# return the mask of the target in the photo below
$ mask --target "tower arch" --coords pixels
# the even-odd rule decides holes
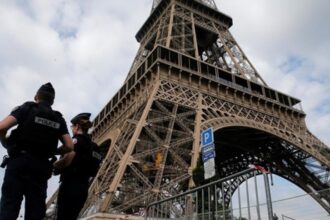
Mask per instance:
[[[204,122],[201,127],[205,128],[212,127],[214,131],[214,137],[216,153],[215,163],[217,168],[217,174],[221,178],[231,174],[237,173],[247,168],[249,164],[256,164],[266,167],[270,172],[279,176],[291,182],[313,197],[321,206],[329,212],[330,197],[326,193],[316,194],[315,191],[323,191],[329,188],[329,183],[327,178],[322,179],[310,166],[312,161],[319,166],[319,172],[328,173],[328,169],[324,165],[317,154],[313,156],[312,152],[304,151],[308,149],[304,143],[305,137],[274,128],[255,121],[232,117],[222,117],[210,119]],[[253,176],[253,173],[244,177],[238,177],[232,180],[232,183],[227,185],[224,190],[226,204],[230,203],[232,193],[245,181]]]

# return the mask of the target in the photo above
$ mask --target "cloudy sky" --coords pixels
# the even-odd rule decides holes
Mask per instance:
[[[67,121],[78,112],[91,111],[94,117],[113,95],[123,83],[139,45],[133,37],[150,13],[152,0],[129,0],[121,1],[99,0],[0,0],[0,118],[5,117],[13,107],[27,100],[32,100],[35,92],[41,84],[51,81],[56,90],[56,98],[54,107],[63,113]],[[230,29],[236,39],[265,81],[272,87],[302,100],[302,106],[307,115],[306,121],[310,130],[326,143],[330,143],[330,74],[329,50],[330,52],[329,0],[216,0],[218,8],[233,18],[234,26]],[[5,151],[0,150],[2,156]]]

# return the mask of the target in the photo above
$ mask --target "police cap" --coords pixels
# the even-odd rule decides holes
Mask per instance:
[[[37,94],[40,93],[46,94],[53,98],[54,100],[55,96],[55,90],[50,82],[49,82],[45,84],[44,84],[38,89]]]
[[[71,123],[74,124],[79,124],[81,120],[85,120],[89,121],[91,114],[92,113],[81,113],[75,116],[75,117],[71,119]]]

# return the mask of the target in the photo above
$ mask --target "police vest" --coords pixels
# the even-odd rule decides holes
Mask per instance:
[[[70,166],[64,169],[62,173],[61,180],[65,180],[67,178],[83,178],[87,179],[96,175],[98,171],[102,158],[101,154],[99,152],[99,148],[97,144],[92,141],[88,134],[80,134],[73,137],[77,140],[75,147],[76,154]]]
[[[42,104],[36,103],[32,103],[29,109],[26,117],[24,121],[18,125],[17,129],[14,130],[12,134],[14,138],[13,138],[16,145],[19,150],[23,150],[34,155],[43,157],[48,158],[53,157],[56,151],[60,134],[61,119],[62,115],[58,112],[54,111],[49,106]]]

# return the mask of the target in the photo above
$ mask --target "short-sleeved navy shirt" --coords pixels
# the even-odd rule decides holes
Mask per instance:
[[[10,115],[16,118],[18,124],[21,124],[27,116],[31,107],[31,106],[35,104],[34,102],[26,102],[23,104],[13,109]],[[69,133],[68,130],[65,120],[63,117],[60,117],[60,122],[59,120],[60,125],[59,134],[61,136]],[[43,102],[41,102],[38,104],[45,105],[50,108],[52,107]]]
[[[75,153],[76,151],[76,156],[74,157],[80,158],[82,154],[83,155],[90,150],[91,150],[91,139],[89,135],[87,134],[78,134],[73,136],[74,148]]]
[[[91,142],[92,144],[91,137],[87,134],[78,134],[73,136],[73,139],[75,156],[72,161],[70,165],[64,169],[61,175],[61,181],[66,181],[64,180],[75,178],[79,178],[82,180],[88,180],[90,176],[89,175],[85,167],[90,165],[91,164],[86,164],[86,158],[88,158],[90,154],[91,156],[92,154],[92,147]]]

